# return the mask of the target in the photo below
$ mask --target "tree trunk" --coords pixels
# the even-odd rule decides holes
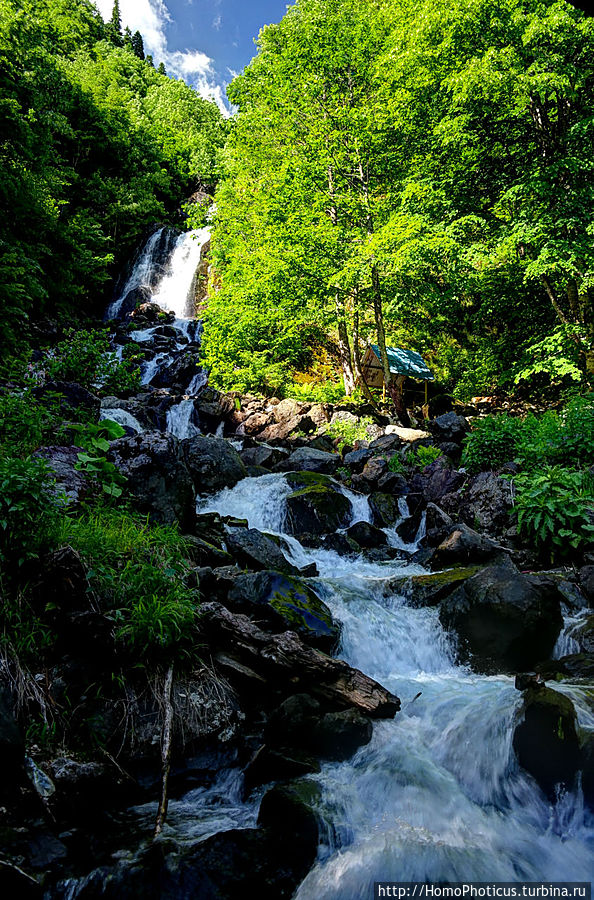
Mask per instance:
[[[335,300],[339,349],[343,374],[343,378],[345,393],[348,397],[352,394],[355,388],[355,378],[352,363],[351,350],[348,333],[344,300],[340,292],[337,289]]]
[[[368,386],[363,372],[359,346],[359,313],[357,307],[357,300],[356,296],[354,300],[353,323],[353,356],[354,368],[356,376],[356,380],[367,400],[375,405],[374,399]]]
[[[383,307],[380,281],[377,267],[373,264],[371,272],[372,276],[373,307],[379,346],[386,390],[390,393],[392,379],[386,346],[385,329],[383,319]]]

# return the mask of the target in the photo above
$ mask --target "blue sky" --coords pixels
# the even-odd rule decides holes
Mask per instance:
[[[263,25],[280,21],[286,10],[289,0],[119,0],[123,25],[142,32],[146,52],[152,53],[156,65],[163,61],[169,74],[181,77],[198,89],[203,96],[212,96],[222,108],[226,107],[225,86],[251,59],[255,51],[254,40]],[[110,17],[114,0],[95,0],[104,18]]]

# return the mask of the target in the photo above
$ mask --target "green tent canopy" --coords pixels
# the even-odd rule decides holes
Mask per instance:
[[[393,374],[402,375],[425,381],[434,381],[434,376],[432,372],[428,367],[420,354],[414,351],[389,346],[386,347],[390,370]],[[381,355],[379,346],[371,344],[371,348],[381,367]]]

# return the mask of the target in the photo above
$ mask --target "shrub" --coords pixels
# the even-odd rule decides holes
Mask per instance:
[[[589,474],[555,466],[546,467],[544,471],[520,475],[515,480],[517,495],[515,508],[520,533],[542,550],[549,552],[552,559],[581,549],[592,541],[594,534],[594,485]]]
[[[483,469],[495,469],[515,459],[522,444],[524,432],[524,426],[522,420],[511,417],[504,413],[496,416],[489,416],[478,420],[473,423],[472,431],[465,437],[462,464],[471,472],[477,472]]]
[[[109,334],[107,329],[83,330],[70,329],[66,334],[65,339],[48,352],[45,362],[45,372],[51,380],[74,381],[88,388],[101,389],[106,392],[121,393],[138,389],[140,382],[140,369],[132,362],[122,362],[109,348]]]
[[[77,518],[63,519],[60,538],[79,551],[89,567],[89,578],[92,586],[117,626],[116,637],[137,653],[149,654],[169,649],[192,637],[192,628],[197,616],[195,591],[185,586],[185,579],[191,568],[185,557],[186,543],[174,526],[150,525],[148,519],[128,510],[98,506]]]
[[[41,459],[7,457],[0,460],[0,563],[7,574],[14,574],[26,561],[37,557],[53,543],[62,507],[61,499],[52,491],[52,482],[47,464]]]
[[[370,437],[369,428],[375,424],[374,420],[370,417],[361,417],[357,422],[353,422],[342,420],[338,420],[326,426],[325,433],[331,437],[338,440],[338,446],[340,451],[346,445],[352,446],[356,440],[368,440]]]
[[[44,398],[44,403],[39,402],[27,388],[15,393],[7,393],[0,395],[0,447],[6,455],[28,455],[42,445],[45,438],[51,436],[53,443],[56,439],[56,434],[62,421],[59,412],[59,395]]]
[[[98,482],[104,494],[116,498],[121,496],[125,480],[114,464],[107,460],[105,453],[109,448],[110,441],[120,438],[125,434],[124,428],[111,420],[103,420],[96,424],[76,425],[72,426],[72,430],[79,433],[78,443],[83,449],[78,455],[78,461],[76,468],[86,473]]]
[[[286,396],[302,401],[317,403],[362,402],[364,399],[359,391],[347,398],[345,394],[343,382],[323,381],[313,381],[311,382],[294,382],[287,387],[285,391]]]
[[[396,453],[387,460],[388,464],[388,469],[392,472],[398,474],[402,474],[406,472],[406,467],[401,458],[401,457]]]

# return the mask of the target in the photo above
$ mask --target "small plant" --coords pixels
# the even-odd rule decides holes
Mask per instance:
[[[398,474],[406,474],[406,467],[400,456],[396,453],[388,459],[388,467],[389,471]]]
[[[0,458],[0,563],[6,572],[13,573],[19,570],[26,561],[37,557],[52,545],[62,508],[61,500],[52,490],[51,474],[44,460],[33,458],[20,459],[13,457]]]
[[[437,460],[443,454],[439,448],[432,446],[426,446],[420,445],[414,452],[413,457],[415,464],[423,468],[424,468]]]
[[[485,469],[495,469],[515,459],[521,446],[524,432],[522,420],[511,417],[504,413],[500,415],[486,417],[475,422],[472,431],[465,437],[462,464],[472,473]]]
[[[43,403],[37,400],[27,388],[15,393],[7,393],[0,395],[0,446],[6,455],[28,455],[41,446],[45,438],[51,437],[53,443],[62,421],[59,411],[60,395],[45,396]]]
[[[99,483],[104,494],[114,498],[121,497],[125,480],[114,464],[107,460],[105,453],[109,450],[110,442],[123,436],[125,432],[121,425],[110,420],[102,420],[98,424],[74,425],[71,429],[79,434],[78,442],[82,449],[78,454],[78,461],[76,468],[89,475]]]
[[[374,420],[370,417],[362,417],[356,422],[341,420],[340,419],[326,426],[325,433],[338,441],[338,447],[341,452],[345,445],[352,446],[356,440],[369,440],[370,436],[369,432],[369,428],[375,424]]]
[[[515,485],[517,493],[516,510],[519,531],[541,549],[549,552],[552,560],[558,556],[564,556],[581,549],[594,539],[594,485],[591,477],[586,473],[565,469],[559,466],[546,467],[544,471],[516,476]]]

